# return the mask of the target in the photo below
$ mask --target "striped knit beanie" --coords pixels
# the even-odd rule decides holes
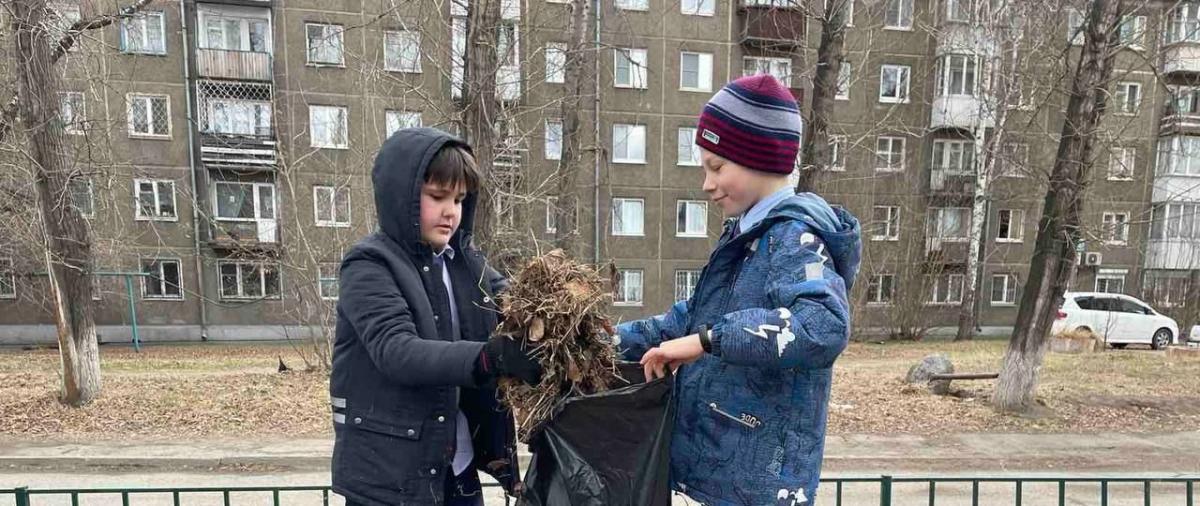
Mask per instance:
[[[761,74],[741,78],[727,84],[709,100],[700,116],[695,141],[697,145],[721,157],[751,169],[780,174],[791,174],[794,170],[801,140],[802,124],[798,106],[788,89],[770,75]]]

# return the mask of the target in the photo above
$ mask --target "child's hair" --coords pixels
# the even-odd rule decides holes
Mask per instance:
[[[456,186],[461,182],[469,193],[477,191],[480,185],[481,175],[472,153],[460,146],[448,146],[441,149],[434,157],[425,173],[425,182],[452,187]]]

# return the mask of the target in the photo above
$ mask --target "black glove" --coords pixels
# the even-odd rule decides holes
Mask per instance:
[[[475,374],[478,382],[495,377],[514,377],[527,384],[533,385],[539,382],[543,371],[541,365],[531,354],[532,350],[528,348],[521,342],[506,334],[496,334],[489,339],[476,361]]]

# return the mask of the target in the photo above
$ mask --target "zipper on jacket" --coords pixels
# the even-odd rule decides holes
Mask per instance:
[[[757,429],[761,423],[757,418],[752,417],[748,420],[746,419],[746,415],[740,416],[736,416],[723,410],[714,402],[709,403],[709,408],[714,412],[733,421],[743,425],[751,429]]]

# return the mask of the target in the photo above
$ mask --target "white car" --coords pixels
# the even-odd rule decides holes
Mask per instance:
[[[1117,348],[1123,348],[1129,344],[1148,344],[1154,349],[1161,349],[1175,342],[1179,335],[1178,324],[1171,318],[1160,314],[1144,302],[1126,295],[1094,292],[1067,292],[1062,306],[1052,327],[1052,334],[1068,331],[1081,331],[1090,332],[1098,339]]]

